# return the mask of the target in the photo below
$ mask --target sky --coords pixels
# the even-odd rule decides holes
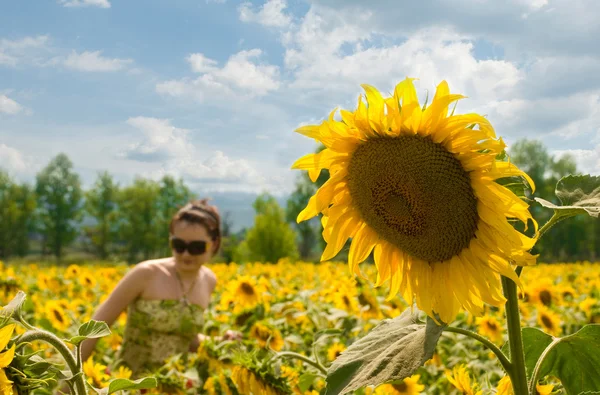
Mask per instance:
[[[158,179],[167,173],[181,178],[195,190],[260,193],[265,190],[282,197],[293,189],[299,170],[289,170],[294,160],[316,149],[316,142],[294,132],[300,125],[321,123],[335,107],[354,110],[364,82],[388,94],[405,77],[415,77],[420,98],[434,91],[437,84],[446,79],[452,92],[469,96],[458,103],[457,113],[477,112],[485,115],[509,146],[520,138],[540,139],[552,155],[574,154],[580,172],[600,175],[600,30],[600,0],[434,0],[410,1],[386,0],[262,0],[253,2],[222,0],[20,0],[0,3],[0,166],[16,178],[28,182],[60,152],[68,154],[86,189],[93,184],[99,171],[107,170],[124,186],[137,176]]]

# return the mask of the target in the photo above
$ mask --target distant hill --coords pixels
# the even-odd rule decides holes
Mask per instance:
[[[202,197],[208,197],[212,199],[211,202],[218,207],[222,217],[228,212],[232,223],[232,232],[237,232],[241,229],[251,227],[254,223],[254,219],[255,213],[252,205],[259,195],[257,194],[241,192],[211,192],[207,193],[203,193]],[[285,209],[288,196],[277,198],[278,203]]]
[[[257,194],[242,192],[209,192],[205,193],[197,194],[198,197],[206,197],[211,199],[210,203],[217,206],[222,217],[229,213],[229,217],[232,222],[232,227],[231,231],[235,233],[243,229],[253,226],[255,213],[252,205],[259,195]],[[85,216],[80,225],[85,226],[94,225],[95,219]],[[277,200],[281,207],[285,209],[287,202],[288,196],[278,197]]]

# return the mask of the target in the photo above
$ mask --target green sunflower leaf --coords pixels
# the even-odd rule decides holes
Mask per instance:
[[[586,214],[599,219],[600,211],[600,176],[580,175],[569,175],[561,179],[557,184],[555,194],[563,205],[559,206],[540,198],[534,199],[543,206],[554,210],[556,215],[562,217],[568,217],[580,214]]]
[[[538,380],[549,375],[559,378],[566,391],[567,395],[579,395],[588,391],[597,391],[600,387],[600,323],[585,326],[574,334],[562,338],[548,353],[540,368]],[[528,377],[530,377],[538,360],[543,352],[553,341],[553,337],[535,328],[523,328],[522,332],[525,349],[525,359]]]
[[[83,341],[89,338],[98,338],[106,336],[112,334],[107,324],[103,321],[90,320],[79,327],[78,331],[78,335],[73,337],[70,339],[65,339],[65,341],[75,345],[79,345]]]
[[[326,395],[346,394],[368,385],[376,385],[395,380],[401,380],[412,375],[416,370],[432,357],[437,343],[445,326],[439,326],[428,317],[426,324],[417,318],[421,312],[415,308],[411,311],[410,307],[398,317],[382,321],[364,337],[351,345],[334,361],[328,370]]]
[[[0,312],[0,316],[4,318],[11,318],[15,313],[19,313],[24,303],[25,303],[26,295],[23,291],[18,291],[16,296],[5,306],[1,308]]]
[[[309,390],[309,389],[312,385],[314,381],[318,376],[318,375],[308,372],[299,376],[298,385],[298,387],[302,393],[303,393]]]
[[[156,388],[157,384],[156,378],[152,377],[148,377],[140,379],[134,381],[127,379],[120,378],[112,380],[107,388],[103,388],[97,391],[99,395],[107,395],[123,390],[134,390]]]

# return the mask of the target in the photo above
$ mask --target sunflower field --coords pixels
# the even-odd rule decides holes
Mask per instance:
[[[217,263],[210,266],[219,279],[209,310],[205,312],[205,333],[215,337],[230,328],[243,333],[242,341],[207,340],[195,353],[175,356],[156,372],[157,388],[140,391],[147,393],[210,394],[322,394],[325,387],[325,369],[355,341],[377,326],[384,319],[397,317],[409,307],[400,297],[388,298],[387,286],[373,287],[376,275],[375,265],[364,265],[363,270],[366,280],[348,275],[347,264],[340,262],[315,263],[298,261],[281,260],[276,264],[251,263],[242,265]],[[67,267],[44,264],[0,264],[2,305],[6,305],[20,289],[27,295],[22,308],[24,318],[32,325],[50,331],[62,339],[75,335],[79,326],[90,319],[95,310],[129,268],[125,263],[117,265],[100,262],[84,262]],[[521,326],[539,328],[555,336],[565,336],[576,332],[588,323],[600,323],[600,264],[587,262],[529,266],[522,274],[524,288],[520,295]],[[473,339],[458,333],[444,332],[431,359],[404,381],[357,389],[356,394],[509,394],[510,385],[495,355]],[[130,377],[131,372],[116,366],[115,356],[120,346],[126,317],[124,312],[111,329],[111,333],[101,338],[94,354],[83,365],[88,382],[97,388],[107,387],[111,380]],[[488,307],[483,316],[475,317],[466,312],[459,313],[452,325],[477,332],[501,347],[507,340],[503,308]],[[46,344],[33,341],[29,346],[49,363],[64,364],[59,354]],[[37,393],[49,393],[57,384],[48,365],[40,366],[40,377],[47,377],[45,385],[38,385]],[[562,394],[560,382],[551,380],[537,386],[540,394]],[[17,325],[14,334],[24,333],[25,329]]]

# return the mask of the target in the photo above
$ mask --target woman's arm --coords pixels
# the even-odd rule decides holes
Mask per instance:
[[[120,281],[106,300],[99,307],[91,318],[98,321],[105,321],[109,328],[118,317],[127,307],[132,302],[142,293],[149,281],[153,272],[153,268],[147,262],[142,262],[133,267]],[[92,354],[98,340],[99,339],[88,339],[83,342],[81,348],[82,358],[82,362],[86,361],[88,357]]]
[[[226,340],[242,340],[242,334],[231,330],[227,330],[223,336],[215,336],[211,338],[218,342]],[[209,290],[209,300],[210,302],[210,297],[216,288],[217,280],[216,276],[213,271],[206,267],[207,271],[207,287]],[[196,352],[200,344],[212,337],[200,333],[195,336],[190,344],[189,348],[189,352]]]

